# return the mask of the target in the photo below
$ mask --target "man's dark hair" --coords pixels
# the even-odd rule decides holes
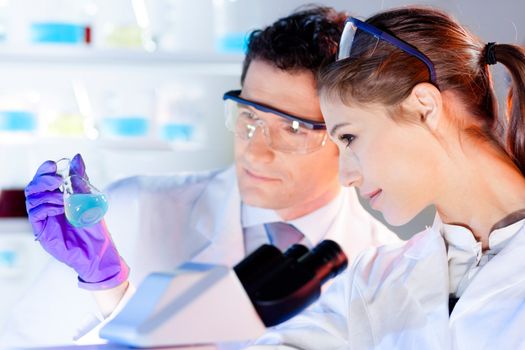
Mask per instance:
[[[288,71],[295,71],[306,70],[310,71],[316,76],[320,68],[329,63],[335,61],[339,39],[341,35],[345,20],[349,15],[345,12],[339,12],[329,7],[309,5],[286,17],[279,19],[271,25],[261,30],[255,30],[248,36],[247,51],[243,64],[241,79],[243,85],[250,63],[254,60],[262,60],[280,69]]]

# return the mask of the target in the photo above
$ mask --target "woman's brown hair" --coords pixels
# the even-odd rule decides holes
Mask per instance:
[[[408,43],[426,55],[434,64],[437,79],[435,83],[441,92],[450,91],[459,98],[474,120],[470,121],[462,121],[468,130],[504,148],[524,175],[525,171],[525,49],[519,46],[504,44],[485,44],[445,13],[435,9],[420,7],[405,7],[379,13],[370,18],[366,22]],[[380,40],[369,44],[369,48],[360,47],[358,51],[362,53],[339,61],[323,69],[319,77],[319,88],[323,94],[339,98],[343,103],[350,104],[380,103],[394,110],[411,92],[415,85],[425,82],[430,82],[429,70],[423,62],[386,42]],[[496,98],[487,61],[492,64],[498,62],[504,64],[513,80],[509,91],[507,119],[499,118]],[[356,37],[354,46],[359,44]]]

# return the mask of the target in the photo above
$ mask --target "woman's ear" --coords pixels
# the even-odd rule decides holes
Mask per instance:
[[[403,108],[407,108],[420,116],[421,122],[427,125],[428,128],[435,131],[441,120],[443,108],[443,103],[441,93],[434,85],[427,83],[420,83],[413,88],[410,95],[403,102]]]

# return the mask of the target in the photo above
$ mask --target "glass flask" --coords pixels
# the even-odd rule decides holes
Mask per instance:
[[[108,203],[107,196],[96,188],[84,177],[74,174],[69,176],[69,165],[70,161],[67,157],[57,161],[57,174],[60,174],[64,179],[61,189],[63,193],[65,215],[68,221],[75,227],[84,227],[93,225],[99,222],[104,216],[108,208]]]

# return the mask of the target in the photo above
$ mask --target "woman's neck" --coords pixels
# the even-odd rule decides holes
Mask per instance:
[[[464,226],[470,229],[478,241],[482,242],[483,248],[488,249],[488,238],[492,230],[499,227],[510,218],[525,209],[525,178],[511,160],[502,151],[487,143],[473,142],[463,142],[461,146],[461,152],[451,155],[450,163],[446,170],[448,175],[444,195],[439,197],[436,202],[436,207],[444,223]]]

